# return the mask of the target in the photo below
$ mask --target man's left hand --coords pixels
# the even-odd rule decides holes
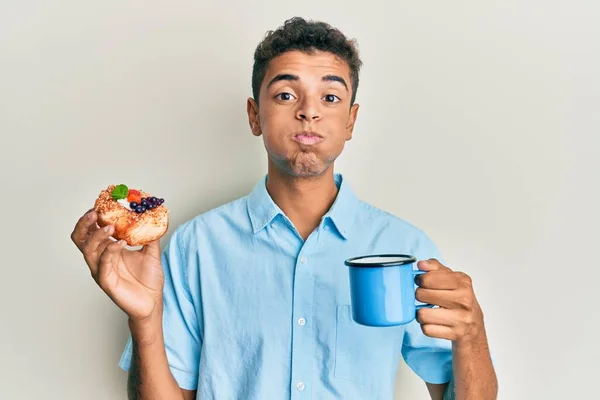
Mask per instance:
[[[418,276],[414,279],[419,287],[416,292],[416,297],[419,301],[439,306],[439,308],[421,308],[417,313],[417,321],[421,324],[421,328],[425,335],[437,338],[447,339],[457,343],[466,343],[480,337],[484,330],[483,314],[474,293],[471,278],[465,273],[453,271],[435,259],[418,262],[419,269],[429,272]]]

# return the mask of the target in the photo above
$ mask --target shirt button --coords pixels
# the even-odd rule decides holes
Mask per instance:
[[[274,224],[273,222],[271,225],[272,228],[275,228],[276,226],[275,222]]]
[[[323,227],[324,230],[328,230],[329,228],[327,225]]]
[[[305,257],[301,257],[300,260],[300,261],[302,264],[306,263],[306,258]]]
[[[300,391],[304,390],[305,386],[305,384],[301,381],[297,383],[296,388]]]
[[[298,320],[298,324],[302,326],[303,326],[307,323],[306,322],[305,318],[299,318]]]

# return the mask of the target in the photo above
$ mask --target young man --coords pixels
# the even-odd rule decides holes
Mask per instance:
[[[252,133],[263,138],[268,155],[268,173],[249,195],[198,216],[177,228],[162,254],[157,241],[138,251],[124,251],[124,243],[111,241],[112,227],[97,229],[95,212],[88,212],[77,222],[71,238],[82,252],[96,282],[128,316],[131,335],[119,365],[129,371],[128,389],[130,398],[155,399],[392,399],[395,374],[400,355],[426,383],[433,399],[451,398],[483,400],[496,398],[497,382],[490,358],[482,314],[468,276],[445,267],[434,244],[421,230],[356,198],[343,176],[334,173],[334,162],[352,135],[359,107],[355,100],[361,62],[353,42],[328,25],[294,18],[266,37],[256,50],[252,81],[253,95],[246,106]],[[351,318],[348,273],[344,260],[357,254],[408,253],[419,257],[418,267],[431,272],[420,278],[417,299],[440,307],[419,310],[418,319],[405,326],[374,328],[357,325]],[[452,379],[454,390],[445,390]]]

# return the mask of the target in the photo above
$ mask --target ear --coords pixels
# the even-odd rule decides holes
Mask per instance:
[[[249,125],[253,135],[256,136],[260,136],[262,133],[260,125],[259,111],[258,106],[256,102],[253,98],[248,98],[247,103],[247,110]]]
[[[351,107],[349,115],[348,123],[346,127],[346,136],[345,140],[348,141],[352,139],[353,131],[357,117],[359,108],[359,104],[354,103]]]

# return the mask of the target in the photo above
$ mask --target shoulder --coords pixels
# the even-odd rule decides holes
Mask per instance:
[[[188,248],[197,246],[200,239],[209,236],[217,236],[228,233],[232,229],[238,231],[249,225],[249,220],[247,210],[247,195],[206,211],[182,223],[173,231],[172,240],[176,241],[181,248]]]
[[[399,230],[412,235],[419,236],[425,235],[422,229],[407,220],[396,215],[386,210],[384,210],[366,202],[359,200],[358,205],[358,213],[357,217],[362,221],[369,220],[376,223],[385,225],[388,228]]]
[[[402,237],[414,245],[429,245],[433,243],[425,231],[411,222],[388,211],[377,207],[369,203],[359,200],[358,205],[357,221],[360,226],[368,225],[377,227],[388,232],[395,237]]]

